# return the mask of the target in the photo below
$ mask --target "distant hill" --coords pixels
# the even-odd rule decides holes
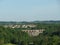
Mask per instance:
[[[11,24],[30,24],[41,23],[52,24],[53,23],[58,24],[59,23],[60,25],[60,21],[33,21],[29,22],[25,21],[21,22],[10,22],[12,21],[8,22],[4,21],[0,21],[0,25],[3,25],[8,24],[6,25]]]
[[[47,24],[56,23],[60,23],[60,21],[34,21],[34,23],[49,23]]]

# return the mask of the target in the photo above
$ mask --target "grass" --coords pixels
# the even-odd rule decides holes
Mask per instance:
[[[10,44],[2,44],[5,45],[16,45],[14,44],[8,43]]]

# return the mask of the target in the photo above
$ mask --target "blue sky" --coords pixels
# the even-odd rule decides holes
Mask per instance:
[[[60,20],[60,7],[59,9],[60,5],[60,1],[58,0],[0,0],[0,21],[30,21],[41,20],[39,21],[48,20]]]

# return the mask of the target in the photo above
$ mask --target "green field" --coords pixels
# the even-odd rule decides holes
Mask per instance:
[[[5,45],[16,45],[14,44],[8,43],[10,44],[2,44]]]

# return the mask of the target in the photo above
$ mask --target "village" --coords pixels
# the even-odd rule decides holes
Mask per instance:
[[[25,25],[26,24],[20,25],[16,25],[18,24],[12,25],[13,24],[9,25],[4,25],[5,28],[9,28],[7,27],[12,28],[29,28],[27,27],[32,28],[36,27],[37,26],[33,24],[29,24]]]
[[[8,27],[13,29],[16,28],[22,28],[22,31],[27,33],[31,36],[38,36],[39,34],[44,32],[46,30],[44,29],[26,29],[29,28],[34,28],[38,26],[34,24],[30,24],[24,25],[26,24],[22,25],[4,25],[5,28],[9,28]],[[24,30],[24,28],[25,28],[25,29]]]

